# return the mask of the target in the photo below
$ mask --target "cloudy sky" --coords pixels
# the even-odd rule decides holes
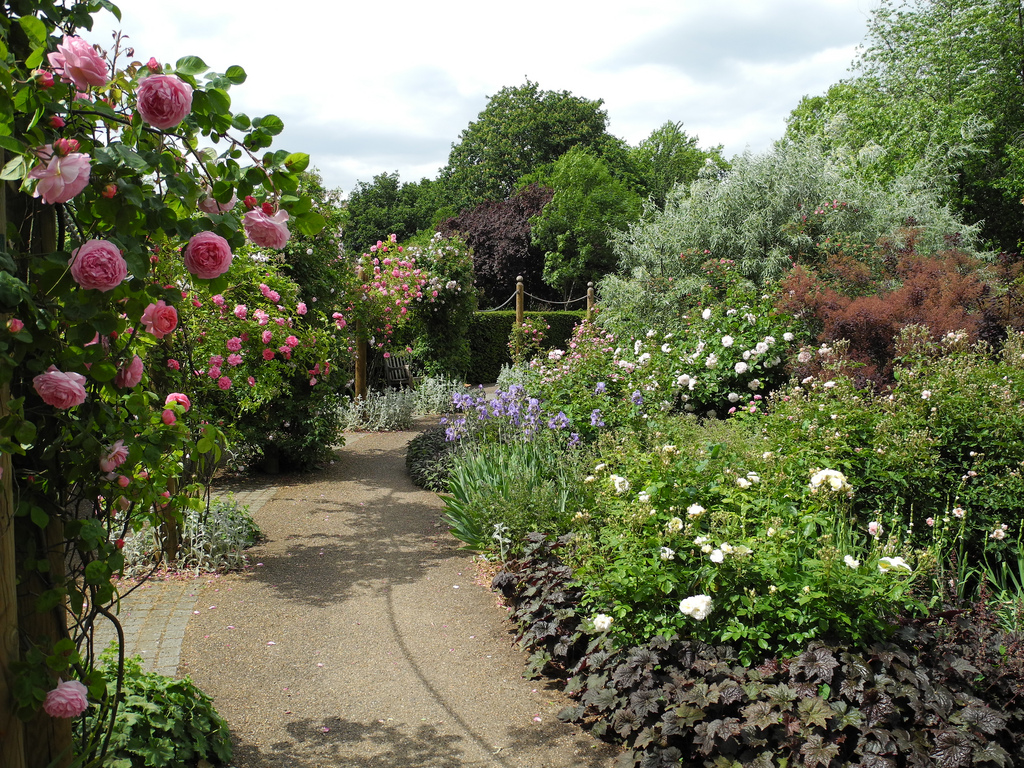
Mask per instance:
[[[567,90],[577,96],[604,100],[610,132],[635,145],[666,121],[680,122],[705,147],[723,144],[726,156],[765,149],[783,133],[785,118],[804,94],[818,95],[847,74],[857,45],[862,42],[874,0],[630,0],[521,0],[514,4],[472,0],[321,2],[314,0],[178,0],[161,3],[143,0],[115,0],[123,13],[120,25],[110,14],[100,15],[87,39],[107,47],[116,28],[128,35],[137,60],[172,62],[185,55],[198,55],[217,72],[237,63],[248,72],[248,82],[231,90],[234,110],[253,116],[274,113],[287,125],[274,147],[309,153],[328,186],[350,191],[357,180],[369,181],[378,173],[399,171],[403,182],[435,177],[460,133],[500,88],[536,81],[543,90]]]

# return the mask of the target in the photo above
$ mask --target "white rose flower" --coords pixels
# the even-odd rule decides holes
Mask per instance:
[[[783,334],[783,340],[786,342],[792,342],[795,338],[793,334],[789,332],[787,332]]]
[[[686,598],[680,602],[679,607],[680,612],[699,621],[704,620],[712,610],[713,602],[710,596],[702,594]]]
[[[719,545],[719,549],[721,550],[723,554],[733,554],[734,548],[728,542],[724,542]]]
[[[853,570],[859,568],[860,562],[854,558],[850,555],[846,555],[844,558],[844,563]]]
[[[651,329],[647,331],[646,336],[648,338],[652,338],[656,335],[656,331],[652,329]]]
[[[757,344],[754,349],[756,354],[762,354],[766,353],[769,349],[769,344],[763,341]]]
[[[596,479],[594,475],[589,475],[584,479],[583,483],[588,484],[593,483]]]
[[[714,550],[711,544],[706,543],[701,546],[701,552],[705,554],[709,554]]]
[[[709,559],[714,563],[718,564],[723,562],[724,558],[724,552],[720,549],[714,549],[710,554]]]
[[[752,483],[749,479],[742,477],[736,478],[736,485],[742,489],[746,489],[750,487]]]
[[[908,563],[901,557],[884,557],[879,560],[878,566],[880,571],[884,573],[893,570],[904,570],[908,572],[912,570]]]
[[[712,315],[712,311],[710,308],[706,308],[702,313],[702,317],[705,321],[710,319]]]
[[[650,499],[650,495],[645,492],[640,492],[638,495],[638,500],[642,503],[649,503]]]
[[[609,630],[613,622],[613,618],[605,614],[597,614],[593,620],[593,624],[596,631],[601,632],[605,632]]]
[[[747,384],[748,388],[752,391],[756,391],[761,387],[761,383],[759,379],[753,379]]]
[[[727,397],[728,401],[732,403],[736,402],[741,398],[738,394],[734,392],[730,392]]]
[[[676,533],[682,530],[684,525],[682,520],[678,517],[672,517],[666,524],[666,531],[669,533]]]
[[[661,547],[660,552],[660,558],[664,561],[673,560],[675,556],[675,551],[668,547]]]
[[[718,361],[718,357],[713,353],[706,358],[705,362],[706,368],[713,368],[717,365]]]
[[[703,536],[697,536],[693,541],[693,543],[699,546],[704,544],[708,541],[707,537]]]
[[[638,365],[643,366],[647,364],[651,360],[651,355],[648,353],[644,353],[639,356],[637,363]]]
[[[741,374],[745,373],[748,369],[747,363],[740,361],[735,364],[734,368],[736,373]]]
[[[734,344],[734,339],[730,335],[726,335],[722,337],[721,343],[723,347],[730,347]]]
[[[705,508],[698,504],[695,503],[690,505],[687,509],[687,513],[688,517],[693,518],[698,517],[706,511]]]
[[[610,476],[610,480],[614,487],[616,494],[620,495],[629,490],[630,486],[629,481],[624,477],[613,474]]]
[[[671,352],[671,346],[666,343],[661,346],[661,350],[662,352],[667,354],[667,353]]]
[[[595,472],[599,472],[605,469],[607,465],[604,463],[598,463],[600,464],[596,465],[594,470]]]

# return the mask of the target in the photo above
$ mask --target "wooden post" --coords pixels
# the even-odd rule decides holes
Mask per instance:
[[[3,452],[0,456],[0,560],[0,766],[7,768],[25,768],[22,723],[16,715],[12,692],[11,663],[19,659],[17,595],[15,583],[16,578],[12,464],[10,455]],[[6,416],[9,391],[6,383],[0,391],[0,418]]]
[[[365,399],[367,395],[367,368],[368,346],[365,338],[363,325],[361,320],[357,319],[355,327],[356,345],[356,355],[354,393],[355,397]],[[361,283],[363,279],[363,270],[362,265],[357,263],[356,270],[357,280]]]
[[[587,295],[587,300],[586,319],[591,321],[594,308],[595,308],[595,291],[593,281],[588,282]]]
[[[12,691],[11,664],[19,659],[15,554],[12,462],[9,454],[0,453],[0,766],[7,768],[25,768],[21,720],[16,717]],[[0,243],[6,251],[7,212],[6,182],[0,181]],[[5,383],[0,390],[0,418],[6,417],[10,389]],[[4,149],[0,147],[0,168],[6,162]],[[0,315],[0,323],[5,323],[8,318]]]
[[[516,320],[517,326],[521,326],[524,322],[524,300],[525,296],[523,278],[522,276],[517,276],[516,295]]]

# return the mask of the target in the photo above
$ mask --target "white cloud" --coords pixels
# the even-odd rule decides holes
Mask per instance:
[[[308,152],[328,184],[350,191],[356,179],[368,181],[378,173],[398,171],[405,182],[435,175],[461,131],[502,87],[521,85],[527,77],[546,90],[567,90],[578,96],[604,100],[612,133],[634,144],[666,121],[679,121],[706,146],[724,144],[727,157],[748,147],[759,152],[782,134],[785,118],[804,94],[818,94],[844,76],[866,26],[866,0],[740,0],[726,5],[698,0],[636,0],[610,8],[585,0],[525,0],[513,6],[468,0],[331,4],[294,0],[284,5],[266,0],[182,0],[161,4],[140,0],[122,0],[123,27],[138,59],[171,62],[184,55],[199,55],[217,72],[237,63],[247,69],[248,81],[232,90],[233,108],[251,115],[278,114],[287,124],[275,147]],[[116,20],[103,13],[86,39],[107,46]]]

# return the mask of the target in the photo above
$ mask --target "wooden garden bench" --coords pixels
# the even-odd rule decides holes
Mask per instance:
[[[413,388],[419,383],[420,377],[414,376],[410,367],[408,360],[405,356],[392,354],[384,359],[386,386],[393,388],[400,389],[404,387]]]

